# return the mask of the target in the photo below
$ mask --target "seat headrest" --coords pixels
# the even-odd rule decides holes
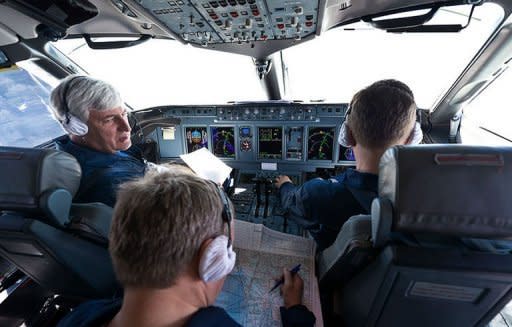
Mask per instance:
[[[399,146],[389,149],[381,158],[379,170],[379,200],[389,200],[392,206],[393,226],[394,231],[435,233],[449,235],[492,238],[512,236],[512,202],[510,198],[512,191],[512,147],[495,147],[452,145],[419,145],[417,146]]]
[[[72,199],[77,191],[80,184],[81,172],[80,166],[74,157],[67,153],[51,149],[41,149],[6,147],[0,147],[0,204],[0,211],[16,211],[36,215],[43,214],[50,223],[61,225],[67,221]]]

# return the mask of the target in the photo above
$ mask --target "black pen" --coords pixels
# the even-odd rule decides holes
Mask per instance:
[[[270,293],[278,287],[284,283],[284,276],[280,278],[271,289],[269,292]],[[301,265],[302,264],[298,264],[298,265],[291,269],[290,272],[292,275],[292,276],[298,272],[299,272]]]

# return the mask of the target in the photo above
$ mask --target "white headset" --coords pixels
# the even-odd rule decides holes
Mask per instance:
[[[83,76],[75,76],[67,81],[62,93],[61,104],[62,102],[62,107],[64,111],[65,119],[61,120],[60,122],[66,132],[78,136],[85,136],[88,132],[88,127],[86,123],[85,123],[75,115],[71,114],[70,110],[67,104],[67,99],[69,91],[70,84],[75,80],[81,78],[86,78]]]
[[[222,219],[228,226],[228,236],[222,235],[215,237],[205,250],[200,259],[199,266],[199,275],[202,280],[206,282],[216,281],[228,275],[234,267],[236,260],[236,253],[234,252],[231,237],[231,229],[232,215],[228,200],[226,195],[219,185],[215,184],[217,190],[223,204]]]

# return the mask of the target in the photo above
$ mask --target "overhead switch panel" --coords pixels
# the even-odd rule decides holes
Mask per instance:
[[[135,0],[157,19],[185,41],[206,46],[217,44],[251,42],[263,42],[269,40],[297,40],[316,33],[318,17],[318,0],[314,1],[305,0],[285,2],[274,0],[249,0],[189,1],[182,0],[172,1],[144,0]]]

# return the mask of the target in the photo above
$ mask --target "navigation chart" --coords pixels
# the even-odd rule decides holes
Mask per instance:
[[[290,269],[300,263],[301,267],[300,274],[304,281],[304,303],[317,317],[317,326],[322,326],[321,314],[317,281],[314,275],[314,243],[309,239],[273,231],[259,224],[237,221],[235,223],[235,250],[237,254],[237,262],[231,274],[227,277],[222,291],[217,299],[215,305],[224,308],[233,319],[243,326],[282,326],[279,308],[283,303],[278,288],[269,294],[269,291],[275,283],[275,278],[279,278],[282,274],[282,269],[286,267]]]

